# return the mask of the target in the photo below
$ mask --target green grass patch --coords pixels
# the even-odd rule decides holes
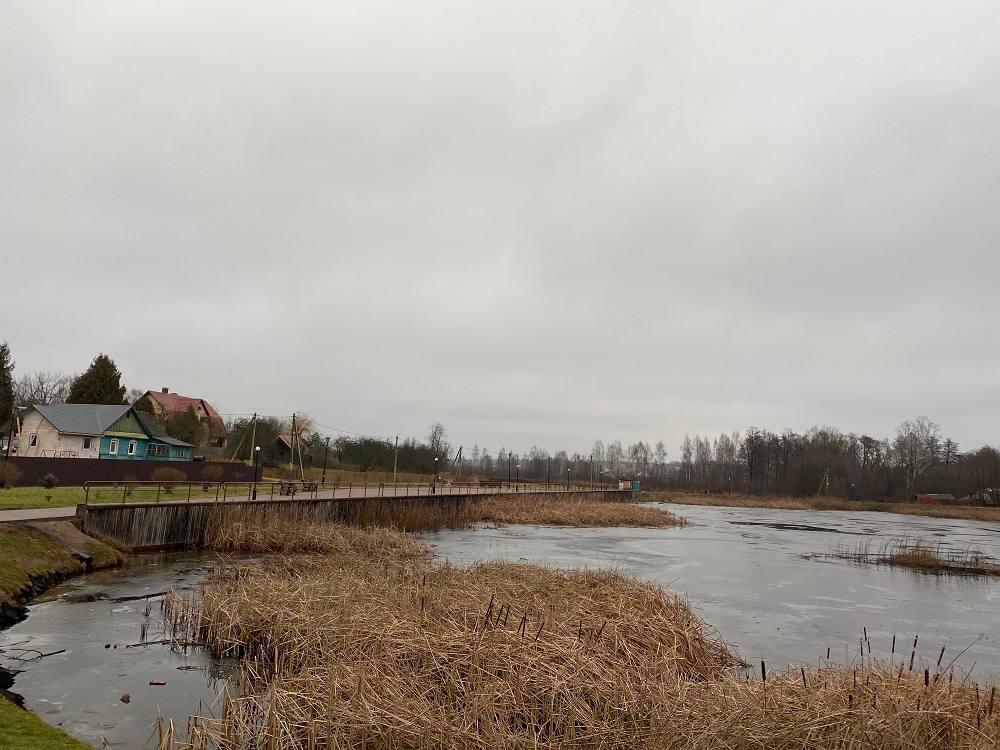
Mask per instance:
[[[8,510],[74,506],[84,502],[87,497],[83,486],[70,486],[48,489],[41,487],[28,486],[0,489],[0,510]],[[157,487],[134,486],[127,488],[123,486],[92,488],[89,494],[89,503],[121,503],[124,497],[126,502],[153,502],[157,500]],[[159,497],[160,501],[183,499],[188,498],[188,487],[175,488],[172,493],[160,489]],[[216,492],[214,485],[207,491],[203,490],[200,485],[196,484],[191,487],[191,498],[208,497],[215,498]]]
[[[30,486],[0,489],[0,510],[8,510],[28,508],[60,507],[73,505],[84,502],[84,487],[58,487],[50,489]]]
[[[75,558],[67,546],[52,536],[30,526],[13,524],[0,524],[0,603],[17,603],[23,590],[37,577],[64,577],[84,572],[85,565]],[[120,559],[116,551],[100,542],[92,540],[86,543],[84,551],[94,557],[94,567],[98,568],[116,564]]]
[[[89,750],[90,746],[74,739],[62,731],[47,724],[37,716],[16,706],[0,695],[0,750]]]

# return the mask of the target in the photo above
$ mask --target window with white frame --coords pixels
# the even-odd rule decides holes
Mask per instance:
[[[92,437],[83,437],[82,442],[82,450],[91,450],[92,444]]]
[[[29,436],[29,447],[33,447],[37,446],[38,433],[31,433]]]
[[[109,450],[109,455],[117,455],[118,449],[118,439],[113,437],[110,441]]]
[[[136,454],[137,446],[137,441],[130,439],[128,447],[128,455],[133,456]]]

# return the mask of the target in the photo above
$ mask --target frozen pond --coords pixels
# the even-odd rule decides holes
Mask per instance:
[[[170,588],[189,589],[197,586],[209,573],[215,556],[168,555],[133,559],[128,567],[78,577],[46,593],[30,607],[27,619],[0,633],[0,666],[23,671],[15,676],[12,691],[22,696],[26,707],[78,738],[97,747],[146,748],[157,715],[176,720],[183,729],[188,715],[197,710],[200,700],[210,707],[216,700],[233,665],[209,658],[198,649],[177,652],[162,644],[160,594]],[[25,662],[10,657],[34,657],[23,648],[54,655]],[[150,681],[164,681],[166,685],[150,685]],[[120,699],[127,692],[129,703]]]
[[[957,548],[975,547],[1000,558],[1000,524],[923,518],[878,513],[814,512],[686,506],[665,506],[696,524],[674,529],[588,529],[516,526],[430,533],[423,536],[440,557],[461,565],[488,559],[526,560],[566,567],[610,567],[686,595],[700,615],[752,663],[764,658],[772,670],[792,662],[816,662],[830,647],[832,660],[851,662],[865,626],[877,655],[888,657],[893,635],[897,636],[897,655],[908,652],[917,633],[921,658],[932,665],[945,645],[945,664],[968,647],[958,664],[979,680],[1000,676],[1000,647],[994,639],[1000,622],[1000,588],[996,579],[928,575],[902,569],[860,566],[833,560],[805,558],[870,536],[874,543],[894,537],[921,537]],[[77,578],[49,592],[30,607],[28,619],[0,633],[0,666],[25,670],[16,676],[12,690],[47,721],[98,747],[146,747],[157,714],[184,725],[189,714],[216,700],[233,665],[213,660],[195,649],[179,654],[163,644],[135,645],[160,639],[159,594],[172,587],[194,589],[209,573],[215,556],[189,554],[136,559],[128,568]],[[24,664],[10,658],[18,648],[59,653]],[[151,606],[146,639],[141,638],[147,603]]]
[[[856,565],[845,561],[803,558],[844,545],[853,546],[868,535],[874,545],[894,537],[919,537],[960,549],[975,547],[994,557],[1000,557],[1000,524],[862,512],[798,511],[670,505],[666,508],[687,518],[694,526],[672,529],[588,529],[515,526],[426,534],[437,555],[461,565],[488,559],[527,560],[562,567],[609,567],[686,595],[698,613],[752,664],[763,658],[775,668],[798,662],[815,663],[830,647],[832,660],[851,662],[865,627],[875,655],[890,656],[893,636],[897,636],[896,654],[909,653],[914,636],[919,634],[919,653],[933,665],[946,645],[944,664],[968,647],[958,664],[973,671],[973,678],[1000,677],[1000,579],[932,575],[905,569]]]

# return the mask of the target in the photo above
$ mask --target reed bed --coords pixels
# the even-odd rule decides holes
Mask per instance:
[[[578,527],[608,527],[623,526],[646,527],[669,527],[687,525],[685,519],[657,507],[635,503],[602,501],[579,495],[538,499],[514,495],[488,497],[481,502],[466,506],[462,513],[463,522],[469,525],[479,523],[560,525]]]
[[[673,749],[742,748],[932,748],[997,748],[1000,736],[995,690],[954,681],[947,667],[924,671],[866,660],[857,668],[806,668],[786,674],[740,675],[741,659],[696,616],[684,600],[657,587],[609,571],[566,571],[518,563],[483,563],[464,570],[433,561],[403,532],[385,529],[330,528],[309,531],[325,554],[276,557],[263,564],[224,564],[199,595],[170,593],[163,602],[168,629],[179,642],[201,642],[215,653],[243,658],[242,680],[216,717],[191,717],[182,743],[171,726],[160,747],[280,750],[469,748]],[[271,539],[249,541],[273,549],[290,531],[284,528]]]
[[[220,505],[207,523],[205,546],[236,549],[225,541],[234,530],[249,542],[253,534],[286,534],[286,527],[300,528],[304,531],[302,540],[292,539],[293,534],[273,548],[251,547],[247,551],[260,552],[273,551],[324,552],[322,534],[317,538],[313,532],[331,522],[364,528],[382,527],[408,531],[421,531],[445,528],[465,528],[484,523],[511,524],[542,524],[581,527],[615,527],[619,526],[662,527],[683,526],[687,521],[658,507],[631,502],[599,500],[592,496],[572,494],[547,497],[512,494],[489,496],[471,496],[460,503],[431,497],[415,499],[375,498],[359,499],[337,506],[324,503],[260,504],[243,504],[232,507]]]
[[[933,543],[921,538],[898,538],[885,541],[876,548],[868,538],[852,546],[840,547],[827,556],[834,558],[849,560],[856,563],[907,567],[928,572],[947,574],[1000,576],[1000,566],[980,550],[973,548],[957,550],[949,549],[940,543]]]

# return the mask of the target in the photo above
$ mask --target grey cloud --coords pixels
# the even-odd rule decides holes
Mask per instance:
[[[458,443],[584,449],[595,439],[661,439],[675,447],[683,433],[825,424],[882,435],[914,413],[928,413],[966,447],[998,440],[1000,354],[995,351],[997,214],[1000,17],[992,3],[745,3],[443,2],[415,4],[388,2],[6,4],[0,11],[0,244],[3,248],[4,331],[24,369],[81,369],[99,349],[116,356],[130,384],[205,394],[227,412],[312,413],[320,422],[376,434],[417,434],[440,418]]]

